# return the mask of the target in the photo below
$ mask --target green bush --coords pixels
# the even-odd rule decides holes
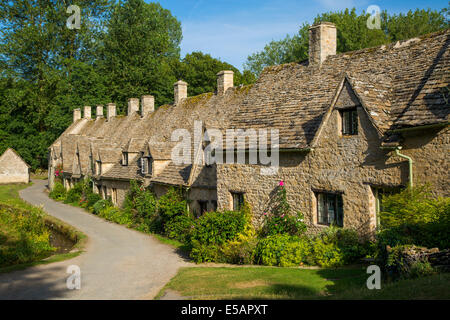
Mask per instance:
[[[113,206],[112,202],[108,199],[102,199],[98,201],[93,205],[93,212],[98,215],[104,210],[109,207],[111,207]]]
[[[185,242],[189,236],[192,229],[193,229],[195,222],[191,216],[187,214],[183,214],[176,216],[165,223],[164,227],[164,231],[165,235],[172,239],[178,240],[182,242]]]
[[[182,196],[181,191],[174,188],[169,188],[169,190],[162,196],[158,199],[157,209],[158,213],[162,220],[163,225],[164,224],[171,219],[176,216],[181,215],[187,213],[187,203]]]
[[[102,198],[99,194],[93,193],[89,193],[86,198],[87,202],[87,207],[89,208],[93,208],[93,207],[98,201],[102,200]]]
[[[127,194],[124,204],[124,208],[136,210],[136,215],[138,219],[147,220],[155,216],[157,209],[157,201],[155,196],[149,191],[145,190],[145,188],[136,181],[132,180],[130,184],[130,189]]]
[[[284,267],[289,266],[297,266],[306,263],[306,264],[311,263],[310,256],[311,258],[311,246],[308,239],[305,237],[292,236],[285,234],[273,235],[260,240],[256,247],[255,255],[255,259],[257,263],[270,266],[280,266]]]
[[[51,246],[49,239],[50,234],[43,218],[43,213],[40,209],[34,208],[24,209],[2,204],[0,204],[0,223],[3,232],[0,232],[0,267],[31,262],[39,260],[48,256],[56,249]]]
[[[66,197],[63,202],[69,204],[73,204],[77,203],[78,204],[83,194],[83,183],[79,182],[80,183],[77,183],[67,192]]]
[[[312,241],[314,263],[322,267],[328,268],[332,267],[336,267],[344,265],[344,256],[336,243],[331,242],[327,243],[320,238],[316,238],[316,239]]]
[[[128,210],[121,210],[118,208],[111,206],[107,206],[107,207],[100,211],[99,216],[104,218],[108,220],[119,224],[128,226],[129,227],[133,225],[133,221],[131,212]]]
[[[243,233],[248,222],[246,213],[242,211],[227,211],[223,212],[208,212],[196,220],[189,237],[185,240],[188,247],[192,248],[191,257],[197,262],[212,261],[216,261],[220,255],[220,247],[228,241],[233,240],[241,233]]]
[[[54,185],[52,190],[50,191],[49,196],[53,199],[60,201],[65,199],[66,195],[66,191],[67,192],[62,183],[58,182],[57,181]]]
[[[219,262],[242,265],[247,264],[253,264],[255,260],[256,247],[258,243],[258,239],[251,234],[244,234],[238,235],[238,238],[236,240],[230,241],[225,244],[221,247]]]
[[[411,189],[407,189],[398,194],[387,197],[383,200],[383,204],[384,208],[380,215],[381,228],[377,235],[380,251],[388,245],[392,247],[399,245],[410,244],[431,248],[436,247],[442,249],[446,249],[450,247],[450,198],[434,198],[428,186],[418,186]]]
[[[322,241],[327,244],[334,244],[339,250],[342,255],[344,264],[348,264],[358,262],[361,258],[374,256],[376,247],[374,243],[365,239],[361,238],[355,230],[349,229],[344,229],[339,227],[331,226],[323,231],[319,236]]]

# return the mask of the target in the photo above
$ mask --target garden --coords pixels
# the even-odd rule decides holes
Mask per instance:
[[[196,219],[188,210],[187,203],[180,190],[172,188],[163,196],[159,198],[136,181],[132,181],[123,208],[114,207],[109,199],[103,199],[93,192],[89,179],[77,184],[68,191],[58,182],[49,195],[54,199],[82,207],[103,218],[144,232],[160,235],[175,243],[187,253],[194,262],[199,263],[209,262],[242,265],[255,265],[289,267],[302,267],[315,266],[323,268],[335,268],[369,261],[380,266],[386,278],[393,280],[406,279],[438,274],[443,271],[448,271],[448,265],[450,241],[450,198],[434,198],[428,186],[415,187],[385,198],[383,202],[384,211],[380,214],[381,224],[375,237],[368,238],[362,237],[354,230],[332,226],[317,234],[309,234],[302,213],[292,211],[287,200],[286,189],[282,180],[278,186],[273,208],[270,212],[264,213],[264,224],[257,230],[252,223],[252,210],[246,202],[239,211],[208,212]]]

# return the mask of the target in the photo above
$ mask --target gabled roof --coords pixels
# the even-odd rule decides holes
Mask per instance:
[[[220,129],[223,133],[227,129],[278,129],[280,137],[279,147],[283,149],[307,149],[313,147],[334,103],[342,90],[351,90],[360,103],[379,134],[387,141],[393,140],[389,136],[392,130],[406,127],[449,122],[448,88],[450,80],[450,54],[448,48],[450,37],[450,29],[406,41],[330,56],[318,67],[307,62],[286,64],[266,68],[254,85],[232,88],[222,95],[208,93],[185,99],[175,105],[165,105],[142,118],[138,114],[114,117],[108,121],[104,118],[93,120],[82,119],[71,125],[57,141],[62,143],[64,169],[70,173],[73,158],[67,163],[67,156],[74,154],[73,146],[76,141],[88,141],[95,155],[99,154],[103,161],[118,164],[122,147],[126,150],[149,152],[154,159],[170,160],[172,148],[177,144],[171,140],[173,132],[178,129],[185,129],[194,140],[194,121],[201,120],[206,129]],[[185,174],[190,168],[170,164],[158,179],[168,182],[185,183]],[[87,160],[82,159],[82,168]]]
[[[31,168],[23,159],[14,149],[10,148],[7,148],[4,153],[0,156],[0,163],[4,157],[9,153],[12,153],[15,157],[29,168]]]

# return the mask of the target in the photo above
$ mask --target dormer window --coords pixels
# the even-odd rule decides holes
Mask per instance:
[[[350,109],[346,109],[341,111],[342,127],[342,135],[357,135],[358,133],[358,119],[357,110],[356,108],[352,108]]]
[[[140,161],[141,174],[144,175],[150,174],[151,176],[152,170],[152,161],[151,157],[145,156],[141,156]]]
[[[124,166],[128,166],[128,152],[123,152],[122,155],[122,165]]]

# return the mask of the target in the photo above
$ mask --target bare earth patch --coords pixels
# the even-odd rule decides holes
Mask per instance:
[[[252,280],[254,281],[239,282],[230,284],[229,287],[233,288],[242,289],[260,287],[269,286],[270,284],[271,283],[261,280]]]

